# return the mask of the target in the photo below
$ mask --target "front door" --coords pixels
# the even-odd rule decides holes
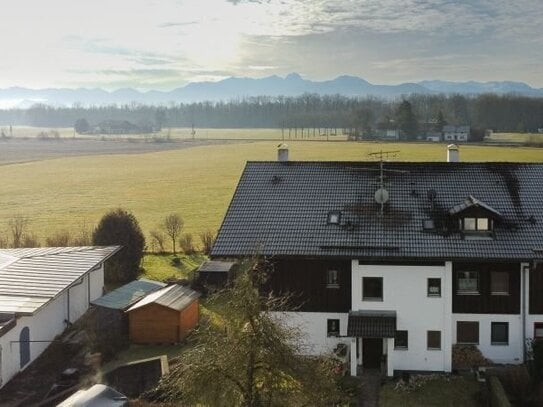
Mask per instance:
[[[382,338],[363,338],[362,351],[362,364],[363,368],[370,369],[379,369],[381,365],[382,354],[383,346]]]

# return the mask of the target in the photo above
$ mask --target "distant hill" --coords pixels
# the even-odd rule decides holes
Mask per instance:
[[[87,105],[125,104],[133,102],[148,104],[165,104],[171,102],[189,102],[226,100],[254,96],[296,96],[304,93],[327,94],[340,94],[346,96],[373,96],[387,98],[393,98],[412,93],[420,94],[443,93],[455,94],[512,93],[521,95],[543,97],[543,89],[533,88],[522,82],[477,82],[473,81],[463,82],[455,82],[434,80],[415,83],[404,83],[396,85],[384,85],[372,84],[362,78],[343,75],[332,80],[316,81],[304,79],[298,74],[292,73],[283,78],[276,75],[257,79],[232,77],[216,82],[197,82],[169,91],[152,91],[142,92],[129,88],[125,88],[110,92],[97,88],[92,89],[82,88],[75,89],[59,88],[40,89],[36,90],[18,87],[0,89],[0,108],[20,107],[26,108],[37,102],[55,106],[70,106],[76,103]]]

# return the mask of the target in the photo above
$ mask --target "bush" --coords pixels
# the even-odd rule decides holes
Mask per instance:
[[[484,357],[480,351],[475,345],[470,345],[457,344],[453,345],[452,358],[452,364],[455,369],[466,369],[471,368],[476,366],[480,366],[487,365],[488,361]]]
[[[493,369],[493,375],[497,376],[507,394],[519,405],[525,405],[530,400],[532,388],[532,382],[526,366],[522,365],[516,366],[509,366],[502,368]]]
[[[113,245],[119,245],[123,247],[118,254],[106,262],[105,273],[106,282],[125,283],[134,280],[138,276],[141,261],[145,245],[145,239],[138,222],[134,215],[123,209],[120,208],[106,213],[102,218],[93,233],[92,241],[94,245],[102,246]]]
[[[201,233],[200,234],[200,238],[202,245],[202,250],[204,254],[209,255],[215,240],[215,234],[209,229],[207,229],[207,230]]]
[[[543,382],[543,340],[539,339],[540,340],[533,340],[531,343],[531,355],[533,358],[533,377],[537,384]]]
[[[61,230],[63,231],[58,231],[52,236],[46,238],[46,246],[51,247],[63,247],[70,246],[72,240],[70,232],[66,230]]]
[[[195,253],[196,250],[195,250],[193,238],[192,234],[188,233],[184,233],[179,239],[179,245],[181,249],[185,254],[189,255]]]

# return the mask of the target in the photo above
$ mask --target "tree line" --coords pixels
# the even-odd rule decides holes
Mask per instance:
[[[78,120],[85,119],[88,123],[96,124],[106,120],[125,120],[138,125],[151,124],[156,127],[247,128],[269,128],[300,129],[303,136],[303,129],[345,129],[364,128],[366,132],[395,122],[405,111],[400,111],[402,104],[408,102],[417,123],[436,123],[440,117],[443,123],[458,125],[469,125],[474,128],[487,129],[502,132],[536,132],[543,127],[543,99],[509,94],[505,95],[487,94],[475,96],[414,94],[398,100],[392,100],[373,97],[348,97],[337,95],[304,94],[296,97],[250,97],[220,102],[203,102],[157,106],[137,104],[97,106],[84,107],[76,104],[71,107],[54,107],[38,104],[28,109],[18,109],[0,110],[0,124],[5,125],[24,125],[40,127],[72,127]]]

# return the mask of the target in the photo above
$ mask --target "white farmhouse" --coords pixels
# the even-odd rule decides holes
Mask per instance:
[[[116,246],[109,247],[74,247],[19,249],[0,249],[0,387],[6,384],[15,374],[24,369],[44,351],[55,337],[64,331],[67,326],[82,316],[89,307],[89,302],[103,295],[104,277],[104,262],[120,249]]]

